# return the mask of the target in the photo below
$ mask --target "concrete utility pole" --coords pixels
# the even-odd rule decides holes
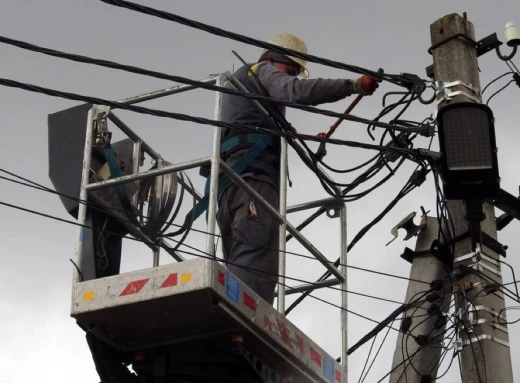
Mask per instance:
[[[390,379],[390,383],[423,383],[422,376],[436,377],[442,349],[439,345],[445,328],[445,323],[435,328],[436,323],[443,311],[447,311],[451,295],[451,290],[438,291],[442,300],[432,303],[438,306],[440,310],[429,317],[425,316],[433,304],[425,301],[425,293],[431,288],[428,284],[417,282],[413,280],[428,282],[445,279],[447,275],[446,268],[437,257],[430,252],[433,242],[437,239],[439,227],[437,218],[424,216],[420,224],[426,224],[420,232],[417,239],[415,253],[411,261],[412,265],[410,273],[410,280],[406,295],[405,303],[411,303],[411,301],[419,300],[423,302],[412,306],[404,312],[403,318],[412,317],[409,334],[399,333],[396,345]],[[432,345],[424,347],[417,352],[420,347],[414,338],[421,335],[426,335],[433,340]],[[407,361],[413,356],[411,363]],[[413,369],[409,364],[413,363]],[[445,284],[443,287],[450,287]],[[440,338],[435,338],[437,334]]]
[[[463,319],[472,325],[461,326],[460,335],[462,342],[461,360],[462,364],[463,383],[474,383],[495,382],[506,383],[513,382],[512,366],[507,328],[503,318],[498,325],[497,314],[506,306],[501,292],[485,295],[480,284],[486,284],[490,278],[499,283],[503,283],[499,263],[495,261],[500,256],[484,243],[482,250],[486,257],[481,260],[472,256],[462,259],[472,252],[471,240],[468,238],[457,242],[454,257],[454,265],[473,265],[480,275],[469,273],[454,282],[460,284],[471,282],[476,286],[466,292],[466,299],[457,299],[457,310],[472,311],[469,315],[462,314]],[[451,101],[444,101],[438,105],[440,109],[447,103],[474,102],[467,94],[471,94],[471,87],[477,88],[480,96],[480,86],[476,48],[474,43],[475,37],[473,24],[467,20],[466,15],[449,14],[434,22],[430,27],[435,80],[445,83],[462,82],[462,84],[451,86],[450,92],[462,91],[466,94],[459,93],[451,96]],[[449,201],[448,205],[451,214],[456,236],[467,233],[470,227],[465,219],[466,209],[463,201]],[[493,239],[497,238],[494,208],[485,202],[483,209],[487,219],[481,222],[482,231]]]

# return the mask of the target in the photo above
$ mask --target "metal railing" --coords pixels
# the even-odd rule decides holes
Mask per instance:
[[[280,223],[279,250],[279,282],[277,292],[277,310],[283,314],[285,310],[285,299],[287,295],[339,285],[341,286],[341,299],[342,363],[347,371],[346,362],[347,344],[347,210],[344,202],[334,198],[327,198],[287,207],[287,140],[281,137],[280,184],[279,210],[275,208],[264,199],[227,164],[220,159],[220,146],[221,128],[214,126],[211,156],[171,165],[163,166],[143,172],[139,172],[139,163],[142,150],[158,163],[163,160],[162,156],[153,149],[105,106],[95,105],[88,112],[81,185],[78,219],[79,228],[77,233],[76,262],[80,269],[74,271],[74,283],[78,283],[83,262],[83,244],[87,207],[86,203],[90,192],[106,188],[203,166],[210,165],[209,186],[209,203],[207,221],[206,253],[216,256],[215,236],[217,227],[216,218],[219,174],[222,170],[239,186],[247,192]],[[108,119],[113,123],[129,138],[134,142],[132,173],[121,177],[90,183],[91,159],[94,141],[94,133],[96,126],[101,119]],[[340,217],[340,268],[336,268],[316,247],[287,220],[287,214],[321,207],[334,211],[329,217]],[[335,278],[320,282],[292,287],[286,287],[286,236],[287,232],[309,251]],[[138,228],[128,221],[120,220],[129,232],[149,246],[153,252],[153,267],[159,266],[159,252],[162,248],[178,261],[184,261],[183,257],[176,252],[164,241],[154,241]],[[181,85],[124,99],[118,102],[124,104],[133,104],[188,91],[197,87],[189,85]],[[243,90],[243,86],[234,79],[229,72],[202,80],[202,82],[222,86],[227,79],[239,90]],[[202,198],[201,194],[193,188],[181,177],[177,176],[178,181],[184,189],[198,200]],[[221,113],[222,93],[216,92],[214,118],[220,121]],[[327,182],[332,179],[319,167],[318,174]],[[330,184],[339,197],[341,191],[337,186]],[[252,101],[265,113],[267,113],[257,101]],[[311,161],[309,157],[303,161]],[[132,201],[137,202],[134,195]]]

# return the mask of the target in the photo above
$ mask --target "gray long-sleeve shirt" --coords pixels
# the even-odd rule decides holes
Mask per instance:
[[[286,74],[278,69],[273,65],[264,63],[255,65],[251,68],[256,77],[266,91],[268,96],[278,100],[308,105],[316,105],[338,101],[355,93],[352,80],[342,79],[301,79]],[[223,94],[221,117],[224,122],[252,127],[258,127],[269,128],[265,121],[265,117],[256,109],[250,100],[242,97]],[[251,177],[268,182],[278,189],[279,161],[279,145],[275,151],[268,151],[260,155],[242,175],[244,177]],[[256,94],[266,95],[257,85],[246,67],[242,67],[234,75],[239,81]],[[231,166],[240,158],[245,150],[240,150],[230,155],[225,161]],[[246,132],[233,129],[223,129],[222,136],[223,141],[232,136]],[[285,115],[285,107],[278,105],[272,106]],[[224,87],[233,88],[229,81]]]

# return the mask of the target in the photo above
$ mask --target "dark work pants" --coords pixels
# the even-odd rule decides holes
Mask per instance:
[[[219,207],[217,218],[222,237],[224,259],[229,262],[227,266],[230,271],[271,305],[274,301],[274,292],[278,279],[279,239],[279,223],[251,196],[244,190],[234,183],[222,195],[219,200]],[[245,178],[248,184],[253,188],[269,203],[278,210],[279,198],[279,193],[271,184],[250,178]]]

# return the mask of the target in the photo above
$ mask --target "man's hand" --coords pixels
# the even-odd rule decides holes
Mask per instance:
[[[364,75],[364,76],[354,80],[354,88],[357,93],[363,96],[372,95],[379,86],[379,83],[383,80],[368,76]]]

